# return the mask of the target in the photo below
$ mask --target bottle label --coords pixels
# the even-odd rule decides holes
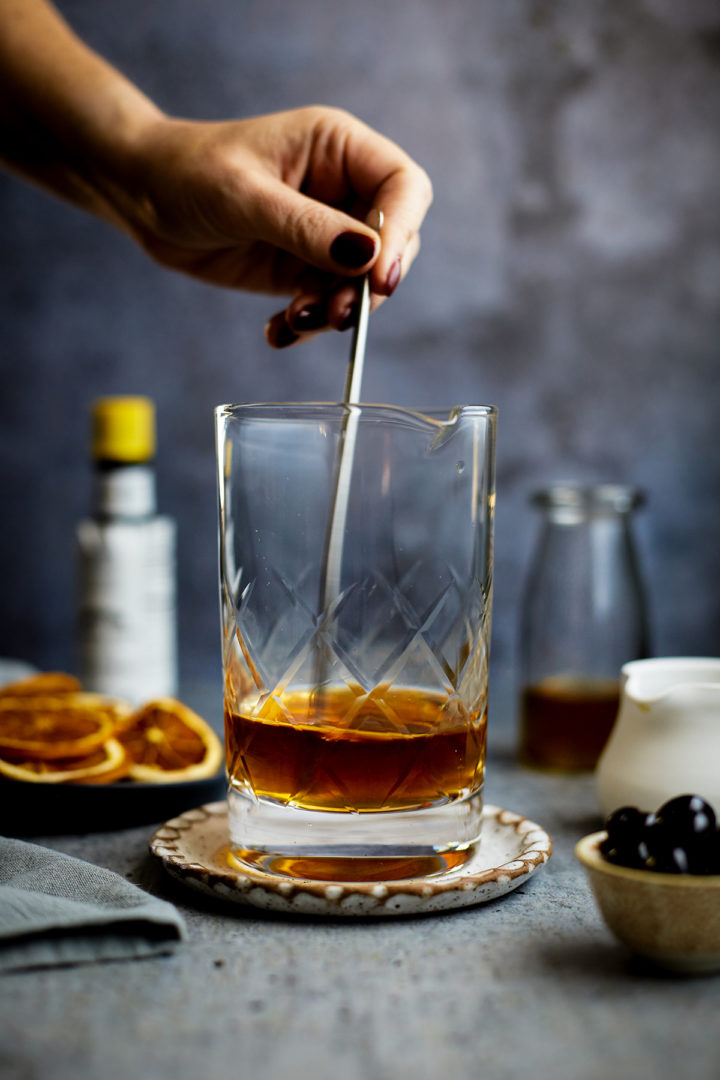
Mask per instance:
[[[92,520],[82,522],[78,529],[79,567],[80,574],[79,633],[81,680],[88,690],[118,696],[135,703],[177,694],[177,659],[175,581],[175,525],[169,518],[155,517],[148,521],[103,523]]]

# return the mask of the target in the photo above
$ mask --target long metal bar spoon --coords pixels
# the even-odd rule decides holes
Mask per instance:
[[[364,365],[370,305],[369,274],[362,278],[357,322],[353,334],[344,390],[344,403],[348,409],[341,435],[338,460],[336,469],[334,491],[321,577],[320,596],[320,614],[326,613],[340,594],[340,585],[344,540],[360,410],[359,406]],[[383,222],[382,210],[373,210],[367,224],[377,232],[381,230]]]

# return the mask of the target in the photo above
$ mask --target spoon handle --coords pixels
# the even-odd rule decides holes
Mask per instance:
[[[341,435],[334,492],[321,579],[320,600],[320,612],[326,611],[339,595],[345,532],[359,416],[358,404],[360,400],[369,317],[370,301],[369,274],[362,278],[357,321],[354,330],[348,366],[343,400],[348,407]],[[372,211],[372,217],[368,222],[377,232],[381,229],[383,221],[382,210]]]

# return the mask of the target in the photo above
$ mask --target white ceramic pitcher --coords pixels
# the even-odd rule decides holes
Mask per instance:
[[[720,817],[720,659],[675,657],[633,661],[622,667],[620,708],[614,728],[598,763],[596,772],[597,794],[603,815],[607,816],[621,806],[631,805],[647,812],[657,809],[667,799],[679,794],[698,794],[712,804]]]

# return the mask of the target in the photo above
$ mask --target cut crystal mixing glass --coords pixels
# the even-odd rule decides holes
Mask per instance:
[[[463,851],[479,839],[484,771],[492,575],[495,408],[475,406],[421,413],[386,405],[307,404],[223,405],[216,410],[220,520],[220,562],[230,843],[235,858],[281,870],[295,860],[344,859],[403,859]],[[354,443],[340,549],[332,536],[333,504],[350,416]],[[328,552],[333,538],[336,553],[328,576]]]

